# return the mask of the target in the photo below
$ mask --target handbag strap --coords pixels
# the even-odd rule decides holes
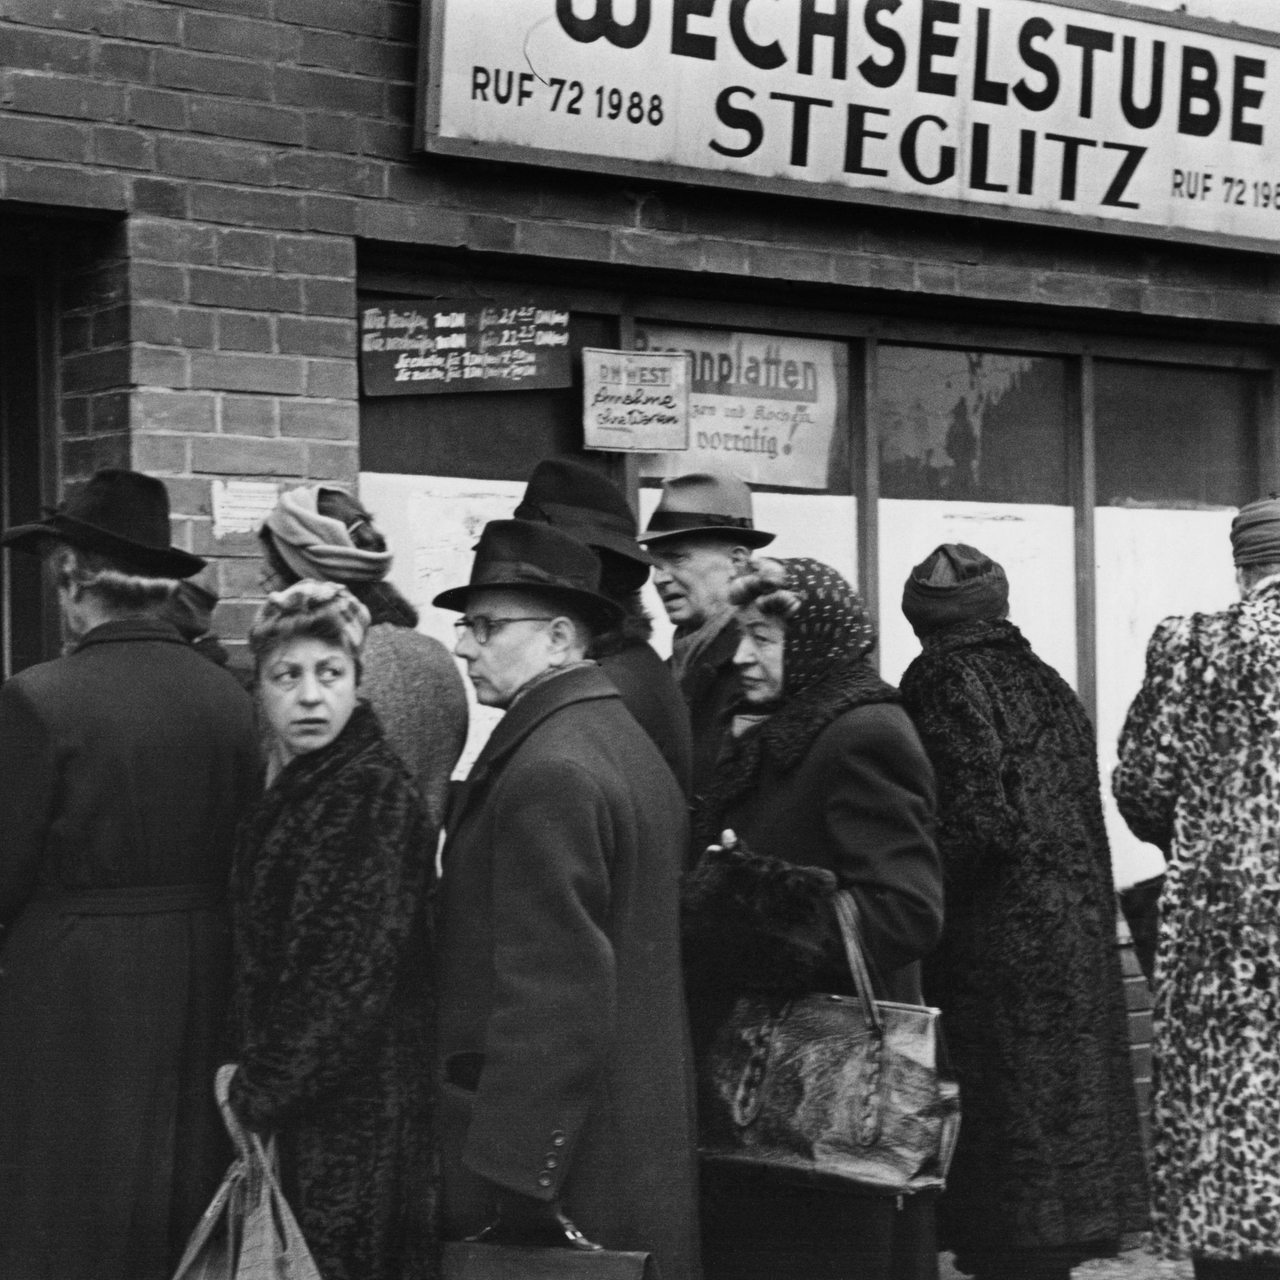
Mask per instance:
[[[883,1033],[882,1018],[874,996],[872,981],[862,943],[857,902],[848,890],[841,890],[835,894],[834,905],[855,990],[862,1004],[867,1024],[878,1036]]]

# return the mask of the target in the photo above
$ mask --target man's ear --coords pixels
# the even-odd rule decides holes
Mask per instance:
[[[568,615],[561,615],[554,618],[548,625],[548,634],[556,651],[570,655],[570,661],[573,653],[580,650],[585,652],[578,626]]]
[[[740,575],[746,572],[750,564],[751,558],[751,551],[743,546],[733,546],[729,552],[734,568],[735,575]]]

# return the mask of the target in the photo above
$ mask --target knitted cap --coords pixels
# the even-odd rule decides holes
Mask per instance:
[[[958,622],[1004,618],[1008,612],[1008,579],[1002,566],[974,547],[964,544],[943,544],[912,569],[903,590],[902,611],[918,636]]]
[[[1230,534],[1235,565],[1239,567],[1280,562],[1280,499],[1273,495],[1243,506],[1232,522]]]

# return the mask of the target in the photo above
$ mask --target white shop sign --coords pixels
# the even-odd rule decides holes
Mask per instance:
[[[689,444],[687,451],[642,456],[640,474],[651,477],[677,476],[711,467],[732,472],[751,484],[825,490],[835,433],[840,417],[841,388],[847,379],[847,349],[844,344],[789,336],[636,324],[634,342],[639,351],[684,353],[690,367]]]
[[[684,451],[689,447],[689,357],[682,353],[620,351],[588,348],[582,349],[584,392],[584,447],[609,451]]]
[[[1280,37],[1106,0],[531,0],[437,0],[431,9],[429,58],[420,100],[420,140],[430,151],[1058,224],[1270,249],[1280,234]]]

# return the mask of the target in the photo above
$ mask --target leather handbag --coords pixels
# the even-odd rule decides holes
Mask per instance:
[[[318,1270],[278,1182],[273,1141],[265,1147],[260,1136],[244,1127],[229,1105],[229,1083],[236,1067],[224,1064],[217,1072],[215,1083],[217,1102],[238,1155],[190,1239],[172,1280],[322,1280]]]
[[[605,1250],[588,1251],[466,1242],[444,1244],[442,1280],[659,1280],[656,1264],[648,1253]]]
[[[796,997],[746,996],[739,998],[700,1066],[703,1112],[701,1156],[710,1164],[763,1167],[788,1180],[844,1186],[866,1194],[901,1195],[943,1188],[958,1133],[960,1112],[958,1084],[945,1073],[937,1008],[876,999],[861,942],[856,901],[842,890],[834,898],[855,996],[815,993]]]

